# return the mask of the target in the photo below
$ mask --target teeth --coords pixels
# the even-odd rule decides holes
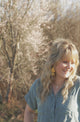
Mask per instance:
[[[65,70],[63,71],[67,71],[69,70]]]
[[[64,70],[64,72],[70,72],[68,70]]]

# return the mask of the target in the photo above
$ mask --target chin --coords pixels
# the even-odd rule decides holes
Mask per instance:
[[[66,75],[68,76],[65,76],[65,78],[69,78],[70,75]]]
[[[64,78],[69,78],[70,75],[64,75]]]
[[[65,76],[63,77],[68,78],[70,75],[70,73],[67,73],[63,75]]]

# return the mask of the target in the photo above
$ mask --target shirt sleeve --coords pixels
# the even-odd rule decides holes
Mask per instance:
[[[29,91],[25,96],[25,99],[27,103],[32,110],[36,110],[37,108],[37,98],[36,89],[38,81],[38,79],[36,80],[35,81],[32,85]]]

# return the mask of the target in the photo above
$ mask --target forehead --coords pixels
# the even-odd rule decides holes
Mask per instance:
[[[70,52],[70,51],[66,53],[64,53],[64,54],[61,59],[61,60],[74,61],[74,63],[77,59],[77,57],[75,53],[74,52]]]

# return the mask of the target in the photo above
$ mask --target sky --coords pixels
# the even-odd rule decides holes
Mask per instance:
[[[62,6],[65,7],[70,6],[73,2],[75,4],[77,1],[80,6],[80,0],[59,0]],[[0,2],[3,1],[9,1],[7,0],[0,0]],[[58,0],[54,0],[52,1],[56,1]],[[26,1],[28,0],[23,0]],[[41,0],[36,0],[39,1]],[[47,0],[45,0],[45,1],[46,1]],[[51,0],[49,0],[49,1],[50,1]]]
[[[66,8],[71,6],[72,2],[75,6],[75,3],[78,3],[76,4],[80,6],[80,0],[60,0],[61,5]]]
[[[70,9],[75,9],[76,6],[75,5],[77,3],[77,6],[80,7],[80,0],[43,0],[45,4],[45,1],[53,1],[56,2],[56,1],[60,1],[61,4],[61,7],[63,10],[64,11],[64,14],[70,8]],[[36,3],[37,3],[37,8],[40,2],[40,0],[35,0]],[[1,1],[8,1],[8,0],[0,0],[0,3]],[[27,0],[23,0],[23,1],[27,1]],[[72,8],[72,6],[71,6],[73,4],[73,8]],[[14,0],[11,1],[14,1]],[[22,0],[21,0],[22,1]],[[32,0],[31,0],[32,1]]]

